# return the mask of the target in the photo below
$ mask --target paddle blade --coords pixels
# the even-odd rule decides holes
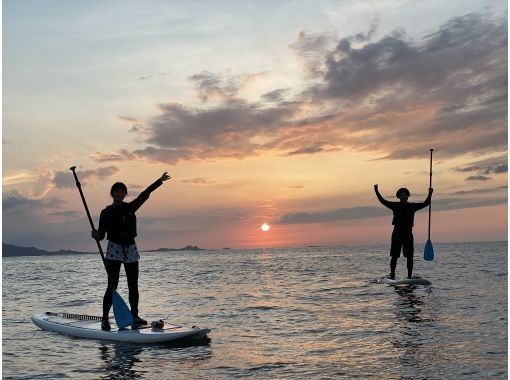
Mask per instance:
[[[133,317],[129,308],[124,301],[120,295],[114,290],[112,297],[113,310],[116,323],[119,328],[124,328],[133,324]]]
[[[424,260],[429,261],[433,261],[434,259],[434,251],[432,243],[430,239],[428,240],[427,240],[424,251]]]

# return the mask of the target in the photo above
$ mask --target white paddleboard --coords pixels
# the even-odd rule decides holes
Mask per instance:
[[[377,281],[380,283],[395,285],[407,284],[420,285],[432,285],[431,281],[424,279],[420,277],[414,277],[410,279],[408,278],[397,279],[383,278]]]
[[[188,327],[172,324],[165,324],[164,329],[153,329],[149,326],[137,329],[127,328],[119,330],[114,322],[111,323],[112,331],[105,331],[101,330],[101,322],[99,317],[82,316],[73,314],[63,313],[45,313],[43,314],[36,314],[31,317],[34,324],[44,330],[60,333],[80,338],[84,338],[135,343],[161,343],[179,340],[199,340],[205,338],[210,331],[210,329],[194,327]]]

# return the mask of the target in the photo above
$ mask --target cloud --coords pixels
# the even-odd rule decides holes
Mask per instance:
[[[97,169],[78,171],[77,174],[81,184],[86,184],[88,179],[95,178],[101,180],[109,177],[119,172],[121,170],[117,167],[112,165],[105,167],[98,167]],[[58,188],[72,188],[76,187],[74,177],[70,171],[58,171],[53,174],[52,183]]]
[[[141,122],[138,119],[131,117],[119,115],[118,118],[121,121],[127,123],[131,125],[132,124],[138,124]]]
[[[100,167],[94,170],[90,170],[86,171],[85,172],[87,176],[94,176],[98,178],[99,179],[103,179],[111,176],[119,172],[120,170],[118,167],[114,166],[110,166],[106,167]]]
[[[466,181],[485,181],[490,180],[490,177],[486,176],[481,176],[481,175],[479,176],[470,176],[466,178]]]
[[[277,89],[270,91],[262,95],[262,100],[269,102],[283,102],[285,99],[285,95],[288,93],[289,89]]]
[[[232,75],[228,72],[224,74],[217,74],[207,71],[202,72],[191,76],[190,80],[194,82],[198,97],[202,102],[206,102],[212,99],[226,100],[234,98],[238,94],[240,90],[244,88],[252,81],[266,75],[266,73],[262,72],[251,74]]]
[[[508,189],[508,186],[505,185],[503,186],[496,187],[494,188],[476,189],[464,191],[459,191],[452,193],[455,195],[475,194],[482,194],[486,193],[495,192],[505,189]]]
[[[388,211],[381,207],[367,206],[359,206],[361,207],[341,208],[333,210],[314,212],[302,212],[290,213],[280,217],[276,223],[283,224],[319,223],[329,222],[342,220],[361,219],[387,215]]]
[[[143,123],[139,120],[135,118],[126,116],[119,115],[118,118],[121,122],[130,126],[129,132],[143,132],[144,130]]]
[[[500,164],[496,165],[491,165],[484,167],[486,168],[474,167],[468,167],[458,170],[464,172],[469,171],[479,171],[485,174],[489,174],[494,173],[492,174],[507,173],[508,171],[508,165],[506,164]]]
[[[279,105],[269,108],[262,108],[257,104],[236,100],[218,107],[203,110],[190,108],[175,103],[159,105],[162,113],[151,121],[151,135],[147,142],[154,145],[132,152],[136,156],[169,163],[175,163],[182,160],[190,160],[216,158],[241,158],[257,154],[262,151],[274,146],[274,142],[278,143],[280,139],[276,138],[279,129],[290,123],[296,110],[292,106],[284,105]],[[257,141],[256,136],[272,136],[270,141],[263,143]]]
[[[54,197],[47,199],[30,198],[23,195],[16,190],[12,190],[7,192],[3,193],[2,203],[2,207],[4,211],[9,211],[17,209],[26,208],[58,208],[62,206],[65,202],[58,198]]]
[[[466,164],[461,167],[457,167],[452,169],[453,171],[462,172],[477,172],[480,174],[488,175],[489,174],[499,174],[508,172],[508,165],[506,156],[501,156],[492,158]]]
[[[326,70],[322,76],[322,82],[308,89],[306,93],[315,100],[336,100],[348,107],[354,106],[354,112],[346,111],[339,121],[352,121],[345,124],[347,129],[362,135],[358,138],[349,138],[346,142],[351,145],[357,145],[358,149],[387,151],[387,158],[402,159],[416,157],[423,150],[423,146],[434,146],[445,156],[459,155],[468,152],[506,151],[507,48],[506,33],[506,20],[498,20],[495,24],[478,14],[470,14],[449,21],[436,32],[417,41],[412,40],[404,31],[397,31],[377,41],[360,45],[352,43],[352,38],[344,38],[325,58]],[[366,136],[363,131],[377,136],[373,140],[363,141]]]
[[[165,228],[169,226],[183,230],[208,230],[214,226],[223,225],[229,225],[241,223],[250,217],[250,210],[239,208],[232,207],[234,208],[215,208],[205,209],[187,214],[183,214],[160,217],[145,217],[140,219],[140,224],[146,226],[162,226]]]
[[[97,248],[95,242],[90,237],[90,225],[83,213],[80,218],[80,211],[58,209],[64,202],[56,198],[48,200],[30,199],[14,191],[4,193],[4,220],[10,221],[2,225],[4,242],[25,246],[29,245],[47,249],[59,249],[64,248],[91,251]],[[141,248],[147,247],[156,248],[164,246],[177,247],[190,243],[202,245],[199,240],[208,234],[217,235],[219,240],[221,236],[220,229],[226,228],[231,230],[239,225],[251,213],[244,209],[228,208],[220,209],[216,208],[208,209],[201,207],[198,211],[187,214],[174,215],[170,214],[160,218],[142,217],[138,223],[140,238],[136,240]],[[100,209],[91,209],[92,216],[97,226]]]
[[[359,207],[342,208],[312,212],[300,212],[290,213],[282,216],[273,223],[282,224],[297,224],[320,223],[324,223],[345,220],[350,220],[371,218],[383,216],[392,214],[390,210],[384,207],[366,206],[357,206]],[[479,200],[467,198],[459,198],[454,197],[448,198],[433,200],[433,209],[436,211],[441,211],[470,208],[496,205],[501,204],[505,204],[507,201],[506,197],[503,197],[491,199]]]
[[[300,31],[297,40],[288,47],[295,52],[302,62],[306,73],[311,77],[315,77],[324,73],[325,67],[323,58],[336,43],[337,41],[337,36],[336,32],[332,31],[313,33],[307,33],[304,31]]]
[[[159,105],[163,113],[151,120],[151,136],[145,141],[152,145],[131,152],[135,157],[173,164],[183,161],[208,160],[223,158],[234,158],[241,159],[248,156],[254,156],[269,150],[274,150],[293,153],[301,148],[317,135],[322,138],[315,144],[324,145],[323,138],[327,138],[324,134],[327,130],[323,123],[331,119],[331,115],[314,115],[309,112],[303,117],[302,105],[296,102],[283,102],[270,107],[262,107],[260,104],[241,100],[231,100],[218,107],[203,109],[190,108],[176,103]],[[327,150],[339,149],[329,145]],[[313,149],[308,148],[308,153],[314,153]],[[315,152],[321,151],[316,147]]]
[[[143,75],[138,78],[138,80],[142,80],[143,81],[148,80],[152,78],[154,78],[158,76],[165,76],[172,75],[171,73],[165,72],[161,72],[159,73],[153,74]]]
[[[434,210],[439,211],[453,210],[460,209],[482,207],[503,204],[507,203],[507,197],[497,197],[499,198],[483,199],[459,198],[447,198],[435,200],[433,202],[433,206]]]
[[[8,186],[18,184],[24,183],[31,182],[33,181],[35,177],[33,173],[27,171],[23,171],[14,174],[8,175],[3,177],[2,181],[4,186]]]
[[[119,152],[121,153],[106,153],[96,152],[90,157],[93,159],[98,162],[108,162],[119,161],[123,161],[127,159],[132,158],[132,154],[130,152],[124,151]]]
[[[203,185],[214,185],[218,183],[218,181],[210,178],[201,177],[199,178],[195,178],[182,180],[179,182],[187,183]]]
[[[447,94],[455,93],[474,87],[482,90],[487,82],[497,78],[491,75],[485,76],[485,70],[488,66],[503,68],[507,58],[499,55],[506,50],[505,21],[496,26],[478,14],[469,14],[451,20],[441,27],[439,31],[426,36],[421,40],[415,41],[402,30],[395,31],[379,40],[360,45],[353,44],[353,36],[341,39],[334,50],[327,53],[325,57],[326,71],[323,75],[324,83],[315,89],[320,97],[349,98],[359,98],[383,89],[391,92],[402,86],[406,89],[432,92],[440,96],[443,92],[436,89],[447,90],[446,84],[456,85]],[[486,102],[496,96],[482,97],[488,93],[474,94],[468,93],[463,99],[476,95],[477,99]],[[488,58],[497,59],[491,62]],[[498,90],[504,88],[503,83]],[[498,96],[503,94],[498,91]],[[469,76],[478,75],[474,78]]]
[[[27,198],[23,196],[18,192],[15,190],[12,191],[8,193],[3,193],[2,206],[3,210],[9,210],[18,207],[37,202],[37,200],[30,200]]]
[[[83,217],[83,213],[80,211],[73,210],[70,210],[66,211],[60,211],[51,213],[48,215],[53,216],[62,217],[68,219],[79,219]]]
[[[285,154],[288,156],[303,154],[311,154],[321,152],[324,150],[323,145],[319,143],[311,146],[308,146],[292,151]]]
[[[51,169],[45,165],[44,165],[37,169],[38,176],[29,192],[31,197],[37,198],[41,198],[45,197],[48,192],[50,191],[53,186],[53,173]]]
[[[443,158],[473,154],[502,153],[507,151],[507,21],[482,14],[469,14],[449,20],[435,32],[414,39],[403,30],[397,30],[375,40],[378,20],[373,22],[368,31],[338,38],[334,32],[310,33],[301,32],[290,48],[303,60],[306,73],[303,91],[290,100],[283,100],[283,90],[278,88],[261,95],[262,103],[240,99],[240,90],[261,73],[233,75],[229,73],[217,74],[205,71],[190,77],[202,101],[219,100],[218,106],[206,108],[189,107],[176,103],[159,104],[160,114],[145,123],[144,135],[146,146],[131,152],[115,155],[97,155],[98,160],[131,159],[145,159],[173,164],[183,161],[210,160],[255,156],[270,151],[284,155],[319,154],[326,151],[345,149],[368,152],[385,159],[406,159],[422,157],[429,147],[434,147]],[[505,165],[489,169],[491,174],[506,171]]]
[[[5,177],[4,182],[5,185],[10,185],[28,182],[32,183],[31,187],[28,191],[28,200],[44,199],[48,193],[53,188],[73,188],[75,185],[75,181],[71,172],[69,171],[54,171],[45,164],[37,169],[37,176],[35,179],[34,175],[27,172],[23,172],[13,176]],[[112,175],[119,171],[118,167],[112,166],[100,167],[94,170],[86,170],[79,173],[80,179],[84,179],[83,184],[86,184],[87,179],[94,177],[100,179],[102,179]],[[13,195],[14,199],[19,196],[23,197],[19,193]]]
[[[494,173],[494,174],[507,173],[508,171],[508,165],[506,164],[502,164],[504,165],[499,165],[492,167],[487,168],[484,172],[485,174],[489,174]]]
[[[90,246],[90,250],[95,249],[92,240],[91,242],[88,222],[78,210],[59,210],[65,202],[57,198],[43,199],[35,199],[26,197],[15,191],[3,194],[3,217],[10,222],[2,224],[3,241],[22,246],[36,246],[40,248],[48,248],[57,249],[75,247],[79,244],[83,246]]]

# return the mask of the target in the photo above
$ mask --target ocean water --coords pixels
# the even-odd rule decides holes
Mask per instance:
[[[196,345],[169,345],[147,346],[78,339],[40,330],[29,320],[33,313],[53,311],[100,315],[106,278],[99,255],[3,258],[3,379],[223,379],[245,377],[265,379],[334,379],[350,378],[405,379],[459,379],[506,378],[508,373],[507,350],[507,242],[489,243],[435,244],[436,261],[424,262],[421,258],[422,247],[416,247],[415,274],[431,280],[432,286],[392,286],[375,283],[376,279],[388,273],[388,246],[206,251],[142,253],[140,283],[140,314],[149,320],[168,317],[167,321],[211,328],[210,340]],[[123,272],[118,292],[127,300],[127,289]],[[400,259],[396,276],[405,274],[405,259]]]

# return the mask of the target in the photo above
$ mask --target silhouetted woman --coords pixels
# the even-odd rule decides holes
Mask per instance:
[[[135,325],[144,325],[148,322],[138,316],[138,304],[139,300],[138,283],[139,266],[138,262],[140,258],[135,241],[136,233],[136,218],[135,213],[149,197],[151,192],[155,190],[171,177],[165,172],[162,176],[139,195],[136,199],[127,203],[123,201],[128,192],[125,184],[120,182],[113,184],[110,193],[114,202],[101,211],[98,231],[93,230],[91,234],[93,238],[100,241],[107,235],[108,243],[105,261],[108,274],[108,285],[103,300],[103,312],[101,328],[106,331],[111,329],[108,317],[112,302],[112,295],[118,284],[121,264],[124,264],[129,291],[129,301]]]

